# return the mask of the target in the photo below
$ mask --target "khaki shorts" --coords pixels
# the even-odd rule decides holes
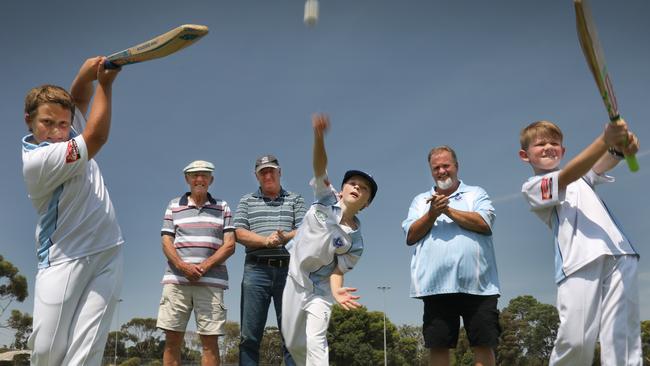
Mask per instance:
[[[157,327],[162,329],[180,332],[185,332],[192,310],[194,311],[196,321],[197,333],[203,335],[224,335],[224,325],[226,321],[227,310],[223,302],[223,289],[214,287],[171,284],[164,284],[159,309],[157,321]]]

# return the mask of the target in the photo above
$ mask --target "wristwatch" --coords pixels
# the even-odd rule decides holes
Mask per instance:
[[[623,153],[619,151],[612,147],[611,146],[608,150],[609,154],[618,160],[622,160],[625,157]]]

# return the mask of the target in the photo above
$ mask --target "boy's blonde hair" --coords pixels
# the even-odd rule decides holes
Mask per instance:
[[[58,104],[71,111],[72,117],[74,119],[75,105],[72,96],[64,89],[58,86],[46,84],[31,89],[27,94],[25,98],[25,104],[24,111],[28,116],[29,120],[32,121],[36,114],[38,108],[42,105],[48,103]]]
[[[561,129],[557,125],[552,122],[544,120],[540,120],[532,123],[527,126],[521,131],[520,136],[520,144],[522,150],[526,150],[534,139],[538,137],[547,137],[551,138],[558,139],[562,142],[563,136]]]

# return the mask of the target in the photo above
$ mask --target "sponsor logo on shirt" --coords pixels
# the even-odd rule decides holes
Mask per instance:
[[[78,147],[76,141],[72,139],[68,141],[66,157],[66,163],[71,163],[76,161],[80,159],[80,155]]]
[[[542,178],[541,185],[541,196],[542,200],[548,200],[552,199],[552,178],[550,177],[544,177],[546,178]]]
[[[460,193],[457,193],[453,195],[448,198],[449,199],[451,200],[452,199],[457,201],[462,200],[462,193],[458,192]]]

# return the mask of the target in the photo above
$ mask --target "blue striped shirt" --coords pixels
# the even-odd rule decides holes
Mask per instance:
[[[256,192],[244,195],[240,200],[236,212],[233,225],[237,228],[242,228],[263,236],[267,236],[278,230],[282,230],[286,232],[295,230],[301,223],[306,211],[303,196],[281,189],[280,193],[277,198],[273,199],[264,196],[259,188]],[[278,248],[269,248],[251,249],[247,247],[245,253],[253,253],[257,256],[271,257],[276,258],[288,258],[289,254],[284,247]]]
[[[492,236],[464,229],[442,213],[436,220],[431,230],[416,243],[411,262],[411,280],[410,297],[417,297],[453,293],[464,293],[476,295],[492,295],[499,294],[499,284]],[[492,230],[495,219],[494,209],[486,192],[481,187],[465,185],[461,182],[458,188],[449,198],[449,207],[459,210],[479,213]],[[430,191],[419,194],[413,199],[406,219],[402,224],[403,232],[408,233],[410,226],[427,212],[430,205],[425,201],[436,192],[433,187]]]

